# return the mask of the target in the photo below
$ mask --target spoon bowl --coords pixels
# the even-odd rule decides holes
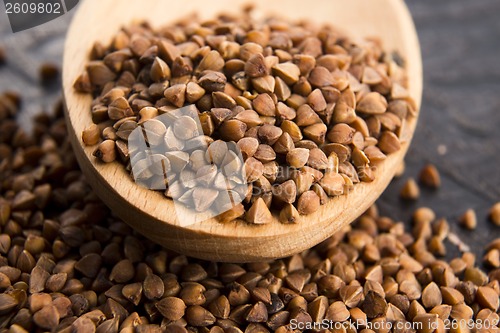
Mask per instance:
[[[125,2],[117,0],[86,0],[81,4],[68,32],[64,53],[63,80],[66,116],[70,139],[78,161],[88,181],[105,203],[122,219],[143,235],[165,247],[187,255],[212,261],[241,262],[263,261],[292,255],[316,245],[356,219],[378,198],[394,176],[408,149],[417,121],[417,116],[408,120],[400,151],[390,155],[376,170],[376,179],[371,183],[358,183],[349,194],[332,198],[315,213],[301,217],[297,224],[281,224],[277,219],[268,225],[251,225],[239,220],[222,224],[213,218],[191,226],[183,226],[176,216],[173,202],[161,193],[148,190],[137,185],[120,163],[98,164],[92,154],[95,147],[86,147],[81,140],[81,132],[92,123],[90,108],[92,96],[79,94],[73,88],[74,81],[84,69],[94,42],[109,43],[120,28],[135,21],[146,20],[156,27],[170,23],[196,11],[201,18],[211,18],[221,12],[236,12],[248,1],[222,0],[208,2],[204,0],[177,1],[157,0],[132,0]],[[406,6],[402,0],[311,0],[307,1],[291,0],[252,0],[259,11],[292,19],[309,19],[319,23],[329,23],[346,30],[353,37],[377,36],[381,39],[385,50],[399,52],[405,60],[410,94],[419,109],[422,92],[422,68],[419,44],[413,22]]]

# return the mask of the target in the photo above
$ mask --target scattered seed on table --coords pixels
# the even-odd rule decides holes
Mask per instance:
[[[495,225],[500,226],[500,202],[498,202],[491,207],[489,214],[489,218],[491,222]]]
[[[400,195],[402,199],[411,200],[416,200],[419,198],[420,194],[420,190],[418,185],[414,179],[413,178],[409,178],[405,183],[402,188],[400,192]]]
[[[430,164],[428,164],[421,169],[419,177],[420,182],[427,187],[436,189],[440,187],[441,185],[441,180],[440,175],[437,169],[434,165]]]
[[[60,73],[59,67],[57,65],[50,63],[44,63],[40,66],[39,73],[39,74],[41,82],[46,83],[50,83],[54,81],[59,77]]]
[[[477,219],[475,211],[473,209],[469,209],[461,216],[460,221],[461,225],[466,228],[470,230],[472,230],[476,229],[477,225]]]
[[[6,63],[7,58],[6,51],[4,47],[0,45],[0,65],[2,65]]]

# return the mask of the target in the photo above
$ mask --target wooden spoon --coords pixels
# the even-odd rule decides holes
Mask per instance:
[[[418,119],[412,118],[406,124],[406,136],[400,151],[389,156],[376,171],[375,182],[357,184],[351,193],[332,199],[315,213],[302,217],[298,224],[288,225],[281,224],[277,219],[270,224],[257,226],[238,221],[222,224],[212,219],[187,227],[180,226],[175,213],[173,203],[162,194],[137,186],[120,163],[98,164],[92,154],[95,147],[84,147],[80,133],[92,123],[90,110],[91,96],[76,93],[73,87],[74,80],[83,72],[94,42],[108,43],[121,27],[134,21],[147,20],[155,27],[167,24],[196,11],[203,18],[211,18],[221,12],[237,12],[246,1],[226,0],[209,1],[203,0],[176,1],[160,0],[106,0],[86,0],[81,4],[68,32],[64,55],[63,80],[69,136],[79,163],[87,179],[101,199],[121,218],[142,234],[165,247],[187,255],[213,261],[242,262],[262,261],[292,255],[316,245],[350,223],[366,210],[380,195],[390,182],[406,153]],[[318,22],[330,23],[356,36],[380,36],[386,50],[399,52],[406,60],[410,93],[419,107],[422,93],[422,69],[419,43],[412,20],[407,8],[402,0],[276,0],[252,0],[258,10],[267,13],[273,13],[293,19],[306,18]]]

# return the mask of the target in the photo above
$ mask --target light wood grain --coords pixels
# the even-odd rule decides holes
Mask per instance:
[[[401,151],[392,155],[377,169],[375,182],[358,184],[351,193],[331,200],[316,213],[303,217],[299,224],[285,226],[277,221],[268,225],[258,226],[249,225],[241,221],[222,224],[213,219],[187,227],[181,227],[176,217],[173,203],[161,194],[138,187],[119,163],[105,164],[96,163],[92,155],[93,147],[84,147],[81,138],[81,132],[92,123],[90,113],[91,97],[75,93],[72,87],[74,81],[83,70],[90,50],[95,41],[107,43],[121,27],[134,21],[146,19],[155,26],[160,26],[197,11],[202,18],[210,18],[222,11],[236,12],[247,1],[225,0],[210,1],[202,0],[176,1],[164,0],[106,0],[86,0],[81,4],[68,32],[64,55],[63,74],[64,93],[69,136],[79,163],[90,184],[106,204],[120,217],[134,228],[152,240],[166,247],[191,256],[215,261],[245,262],[266,260],[287,256],[314,246],[354,220],[378,198],[393,177],[396,169],[406,153],[416,125],[416,117],[407,122],[407,141],[403,143]],[[290,18],[307,18],[319,23],[326,22],[339,27],[355,36],[380,36],[386,49],[399,51],[407,61],[409,80],[409,90],[419,107],[422,93],[422,67],[419,43],[411,17],[402,0],[252,0],[259,10]]]

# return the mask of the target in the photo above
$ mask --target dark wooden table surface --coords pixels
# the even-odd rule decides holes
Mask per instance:
[[[394,181],[378,202],[381,212],[409,224],[411,213],[416,207],[427,206],[435,210],[439,217],[445,217],[449,220],[452,231],[478,255],[482,255],[482,249],[487,242],[500,236],[500,227],[495,227],[486,220],[489,207],[500,200],[500,19],[500,0],[407,0],[415,21],[420,39],[424,64],[424,95],[421,116],[413,144],[407,156],[407,168],[403,177]],[[29,119],[32,114],[49,109],[60,93],[58,85],[42,89],[38,81],[38,65],[46,61],[60,64],[65,34],[71,15],[66,15],[40,27],[16,34],[11,33],[3,8],[0,4],[0,43],[7,49],[8,65],[0,67],[0,90],[11,89],[21,91],[26,98],[19,120],[29,126]],[[411,204],[401,202],[398,195],[403,182],[409,177],[417,177],[420,168],[427,163],[436,164],[442,176],[443,186],[439,191],[422,190],[422,198]],[[471,233],[458,226],[458,217],[468,208],[476,209],[479,228]],[[458,253],[455,246],[448,243],[450,256]]]

